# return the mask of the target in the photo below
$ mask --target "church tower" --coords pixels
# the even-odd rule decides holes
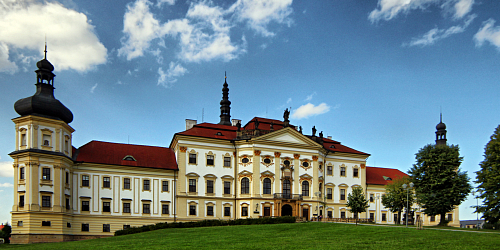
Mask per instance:
[[[63,238],[71,228],[66,227],[70,225],[72,211],[70,205],[74,197],[71,197],[72,151],[72,134],[74,130],[69,124],[73,119],[73,113],[54,97],[54,67],[47,59],[47,52],[45,47],[45,58],[36,63],[37,69],[36,93],[32,96],[18,100],[14,105],[15,110],[20,116],[11,120],[15,123],[15,131],[16,135],[15,150],[9,154],[14,159],[14,205],[12,209],[12,243],[30,243],[43,242],[55,238]]]
[[[442,114],[440,114],[440,122],[436,127],[436,145],[446,145],[447,141],[446,136],[446,126],[442,121]]]
[[[220,103],[221,107],[220,106],[221,111],[220,120],[219,124],[224,125],[231,125],[230,116],[230,105],[231,103],[228,98],[229,90],[227,82],[227,77],[225,74],[225,82],[224,82],[222,91],[223,93],[223,97]]]

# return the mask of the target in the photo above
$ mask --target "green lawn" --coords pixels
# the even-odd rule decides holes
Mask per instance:
[[[330,249],[334,248],[341,249],[474,249],[500,249],[500,234],[492,233],[479,233],[463,231],[423,230],[417,230],[413,228],[372,226],[357,226],[348,224],[318,223],[311,222],[309,223],[234,226],[174,229],[166,229],[143,233],[102,239],[73,242],[36,244],[28,245],[0,245],[0,249],[34,249],[38,250],[47,249],[165,249],[199,248],[204,249]]]

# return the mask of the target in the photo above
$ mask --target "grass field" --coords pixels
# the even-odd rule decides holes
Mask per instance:
[[[335,248],[340,249],[500,249],[500,234],[494,233],[477,233],[468,231],[418,230],[414,228],[352,225],[348,224],[320,223],[304,223],[260,225],[195,228],[165,229],[137,234],[85,241],[57,243],[49,243],[26,245],[0,245],[0,249],[34,249],[38,250],[49,249],[164,249],[331,249]]]

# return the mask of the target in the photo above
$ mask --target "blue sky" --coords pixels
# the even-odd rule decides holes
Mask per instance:
[[[43,57],[45,38],[48,45],[47,59],[55,65],[55,96],[73,112],[75,119],[70,125],[75,129],[73,144],[78,147],[92,140],[163,146],[168,146],[174,133],[184,131],[186,118],[215,123],[219,121],[221,92],[225,71],[230,91],[231,117],[246,122],[255,116],[281,119],[284,108],[292,108],[291,122],[304,128],[304,133],[310,133],[312,126],[346,145],[371,154],[367,165],[409,170],[415,161],[414,155],[422,146],[435,141],[435,129],[441,109],[448,131],[448,143],[459,145],[464,159],[461,167],[473,180],[483,158],[484,148],[495,128],[500,124],[498,71],[500,64],[500,2],[475,0],[370,0],[300,1],[285,0],[259,1],[182,1],[178,0],[94,1],[69,0],[51,1],[21,0],[2,0],[0,6],[0,139],[0,197],[0,221],[8,221],[13,199],[12,161],[8,154],[14,150],[14,125],[10,119],[17,117],[12,105],[16,100],[33,95],[35,91],[35,63]],[[470,196],[460,207],[460,219],[476,219],[470,206],[477,202]]]

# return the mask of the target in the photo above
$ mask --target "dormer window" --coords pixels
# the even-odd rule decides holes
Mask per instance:
[[[335,147],[336,146],[332,145],[328,148],[330,148],[334,149]]]
[[[123,160],[130,161],[136,161],[136,160],[133,156],[129,155],[128,155],[124,157]]]
[[[217,136],[221,136],[224,135],[220,132],[217,132],[216,134]]]

